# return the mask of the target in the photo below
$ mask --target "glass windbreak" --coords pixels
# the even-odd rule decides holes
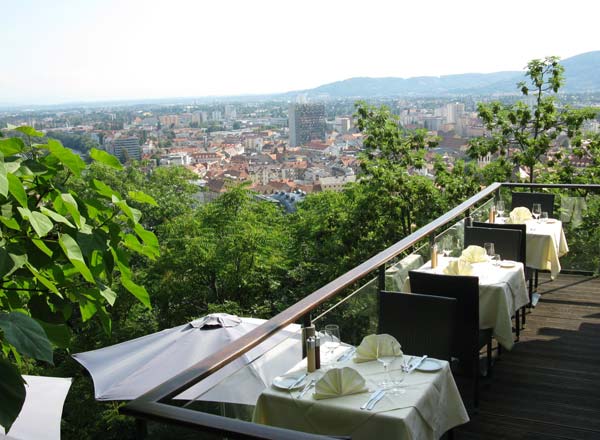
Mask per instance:
[[[586,194],[579,190],[561,190],[559,194],[555,194],[554,209],[554,218],[561,221],[565,240],[568,247],[568,252],[560,257],[560,263],[563,270],[588,271],[598,273],[600,268],[600,194]],[[560,254],[565,249],[559,249]]]

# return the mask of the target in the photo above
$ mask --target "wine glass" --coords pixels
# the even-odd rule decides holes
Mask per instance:
[[[390,366],[398,356],[395,355],[395,344],[393,340],[387,340],[387,341],[379,339],[377,346],[377,359],[383,366],[385,375],[387,376],[387,382],[385,378],[378,384],[380,387],[388,389],[388,392],[393,395],[403,394],[405,390],[397,387],[404,379],[404,372],[402,368],[395,371],[396,378],[392,377]]]
[[[442,238],[442,252],[444,257],[449,257],[451,254],[453,246],[453,241],[451,236],[447,235]]]
[[[495,253],[494,243],[489,242],[485,242],[487,243],[484,243],[484,248],[488,256],[491,260],[494,257]]]
[[[501,219],[503,214],[505,211],[505,205],[503,200],[498,200],[496,203],[496,208],[495,206],[496,211],[498,214],[498,219]]]
[[[388,369],[390,364],[395,358],[394,354],[394,350],[393,341],[385,340],[379,337],[377,345],[377,359],[383,366],[384,372],[387,377],[387,382],[385,377],[378,385],[384,388],[393,384]]]
[[[340,346],[340,333],[339,326],[335,324],[329,324],[325,326],[324,332],[325,338],[325,342],[327,346],[327,357],[330,363],[334,363],[334,355],[336,348]]]
[[[542,211],[541,210],[541,204],[539,203],[534,203],[532,207],[532,214],[535,219],[537,223],[540,216]]]

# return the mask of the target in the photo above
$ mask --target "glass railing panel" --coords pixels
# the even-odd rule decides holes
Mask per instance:
[[[562,270],[588,271],[598,273],[600,266],[600,226],[598,214],[600,210],[600,194],[585,194],[580,190],[562,190],[555,196],[555,212],[554,217],[561,220],[565,236],[569,249],[568,253],[560,258]]]

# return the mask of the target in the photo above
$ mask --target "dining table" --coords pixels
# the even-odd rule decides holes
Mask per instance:
[[[527,228],[526,235],[526,265],[531,268],[549,271],[553,280],[561,271],[561,266],[559,258],[566,254],[569,250],[561,221],[556,219],[550,219],[543,221],[532,219],[524,222]],[[504,223],[506,218],[496,218],[495,223],[500,224]]]
[[[314,388],[301,395],[302,387],[293,390],[279,388],[273,385],[265,389],[258,398],[253,416],[253,422],[311,433],[334,436],[349,436],[354,440],[370,440],[375,438],[392,439],[418,439],[429,440],[438,439],[447,431],[454,427],[468,422],[469,418],[452,375],[448,362],[439,360],[439,370],[425,372],[417,370],[404,374],[400,387],[402,394],[385,393],[383,397],[370,411],[361,408],[379,387],[382,379],[386,378],[382,365],[375,360],[357,364],[351,358],[329,365],[336,368],[351,367],[364,377],[369,391],[318,400],[313,397]],[[392,375],[402,367],[401,359],[410,362],[418,358],[405,355],[390,365]],[[291,375],[306,372],[306,360],[302,360],[286,374]],[[305,379],[306,383],[321,378],[325,371],[321,369],[309,374]],[[336,357],[340,354],[339,350],[330,355]],[[350,347],[338,347],[343,350]]]
[[[481,330],[491,328],[496,339],[503,347],[509,350],[513,348],[514,342],[512,331],[512,317],[516,311],[529,303],[529,298],[523,263],[511,261],[495,262],[487,260],[483,262],[473,263],[471,276],[479,277],[479,326]],[[458,258],[438,256],[438,263],[435,268],[431,268],[431,261],[427,262],[416,270],[431,273],[442,274],[449,263]],[[403,291],[410,292],[410,280],[406,281]]]

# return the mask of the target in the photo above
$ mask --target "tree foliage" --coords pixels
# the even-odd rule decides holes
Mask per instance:
[[[525,75],[528,80],[520,82],[518,86],[523,96],[527,97],[527,102],[520,101],[511,105],[505,105],[500,102],[482,103],[478,105],[478,113],[489,133],[489,137],[477,138],[471,141],[469,147],[469,155],[475,159],[490,154],[497,156],[501,168],[505,168],[507,161],[517,167],[524,167],[527,171],[530,183],[534,182],[536,175],[536,166],[541,165],[552,167],[563,157],[560,151],[552,158],[548,154],[560,134],[566,135],[574,146],[581,146],[582,138],[581,128],[584,122],[595,117],[594,109],[575,109],[567,107],[558,107],[557,94],[564,83],[564,68],[557,57],[548,57],[542,60],[536,58],[528,63]]]
[[[146,307],[151,307],[147,290],[135,281],[130,266],[131,257],[138,254],[153,260],[159,255],[157,237],[139,223],[141,212],[127,203],[120,194],[100,180],[93,179],[88,192],[80,193],[68,189],[68,182],[85,174],[87,167],[81,158],[52,138],[45,143],[35,143],[44,135],[29,127],[19,127],[14,130],[21,135],[0,140],[0,276],[0,366],[3,370],[0,385],[10,398],[2,398],[0,405],[0,424],[9,429],[24,400],[25,392],[21,379],[11,364],[20,363],[23,356],[52,363],[52,347],[68,347],[71,337],[69,323],[78,318],[84,322],[96,315],[107,333],[112,328],[108,310],[114,304],[121,288],[129,292]],[[91,149],[92,158],[109,166],[120,167],[113,157],[103,152]],[[133,198],[141,203],[157,203],[141,193]]]

